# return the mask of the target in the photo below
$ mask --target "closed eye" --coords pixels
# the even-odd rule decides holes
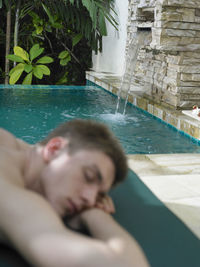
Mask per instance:
[[[95,164],[90,166],[85,166],[83,167],[83,171],[85,179],[89,182],[98,182],[96,183],[101,184],[103,180],[103,178],[100,171],[98,167]]]
[[[92,183],[96,181],[96,176],[93,170],[89,167],[84,167],[83,170],[83,172],[85,179],[88,183]]]

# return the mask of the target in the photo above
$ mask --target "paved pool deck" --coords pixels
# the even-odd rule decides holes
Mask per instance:
[[[184,223],[199,239],[200,237],[200,154],[161,154],[147,155],[138,154],[134,155],[128,155],[129,168],[134,171],[145,185],[152,191],[154,195]]]
[[[140,154],[128,155],[129,168],[136,173],[141,181],[145,184],[162,203],[173,213],[200,239],[200,154],[160,154],[146,155]],[[200,140],[200,120],[184,114],[180,111],[172,109],[162,103],[159,104],[147,98],[140,88],[135,88],[130,90],[129,102],[139,107],[176,128],[197,141]],[[121,77],[108,73],[98,73],[91,71],[86,73],[86,79],[100,86],[114,94],[118,94],[121,82],[120,83]],[[124,92],[122,92],[122,97],[124,96]]]

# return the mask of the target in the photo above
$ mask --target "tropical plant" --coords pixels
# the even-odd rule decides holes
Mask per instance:
[[[14,27],[14,33],[11,32],[11,37],[7,42],[11,47],[18,46],[23,47],[27,52],[36,43],[45,48],[46,53],[55,59],[52,67],[57,70],[49,79],[43,78],[43,83],[49,83],[54,84],[61,81],[69,83],[84,84],[85,71],[91,67],[92,61],[92,50],[96,52],[102,49],[102,37],[107,34],[106,25],[107,21],[117,28],[116,14],[114,10],[114,0],[37,0],[0,0],[0,15],[3,22],[1,26],[3,35],[0,41],[0,55],[2,59],[0,63],[0,67],[4,69],[4,56],[1,51],[5,51],[5,31],[6,11],[10,9]],[[9,66],[8,61],[6,66]],[[15,21],[13,20],[15,16]]]
[[[118,24],[116,19],[117,15],[114,9],[114,0],[63,0],[59,1],[55,0],[44,0],[49,9],[57,14],[59,14],[63,22],[69,28],[73,31],[77,33],[81,33],[83,37],[87,40],[94,51],[102,50],[102,37],[107,35],[106,20],[114,26],[117,30]]]
[[[48,56],[44,56],[39,59],[35,62],[34,63],[35,59],[43,53],[44,49],[39,46],[39,44],[36,44],[31,47],[29,54],[22,48],[18,46],[14,46],[14,54],[11,54],[7,56],[8,59],[12,61],[18,62],[18,64],[12,69],[11,70],[9,74],[10,76],[9,82],[10,84],[14,84],[18,81],[21,76],[23,72],[26,72],[27,74],[22,83],[28,85],[32,83],[32,79],[34,75],[37,79],[42,79],[44,74],[45,75],[50,75],[50,69],[45,65],[44,64],[52,63],[53,59],[52,58]]]

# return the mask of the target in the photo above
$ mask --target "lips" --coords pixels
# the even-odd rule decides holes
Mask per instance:
[[[78,213],[79,211],[78,207],[74,204],[72,200],[68,199],[68,208],[70,209],[68,209],[71,214]]]

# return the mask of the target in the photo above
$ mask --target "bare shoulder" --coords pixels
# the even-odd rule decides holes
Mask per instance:
[[[0,128],[0,146],[16,147],[17,145],[16,137],[6,130],[2,128]]]
[[[0,128],[0,146],[9,147],[9,148],[18,149],[24,149],[28,146],[30,146],[27,143],[17,138],[12,134],[6,130],[2,128]]]
[[[38,264],[38,257],[40,260],[40,252],[47,250],[44,248],[48,247],[48,243],[51,243],[51,239],[58,235],[62,237],[66,234],[66,229],[60,219],[55,213],[46,200],[38,194],[19,186],[9,183],[4,183],[4,190],[1,190],[0,199],[0,238],[2,242],[7,243],[8,240],[17,250],[21,252],[24,257],[33,262],[37,266],[49,266],[47,265]],[[37,254],[35,251],[38,249]]]

